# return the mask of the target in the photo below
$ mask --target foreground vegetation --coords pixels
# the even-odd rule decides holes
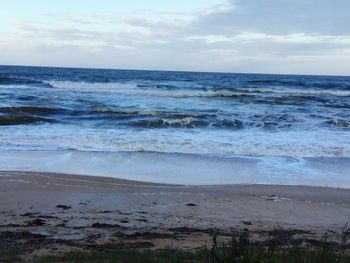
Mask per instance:
[[[213,237],[213,248],[194,252],[187,252],[167,249],[154,251],[148,250],[142,250],[120,249],[113,250],[107,249],[102,251],[82,252],[70,252],[63,255],[37,256],[29,260],[29,262],[47,263],[56,262],[75,262],[79,263],[92,262],[107,262],[119,262],[123,263],[152,262],[171,263],[184,262],[193,263],[197,262],[218,263],[299,263],[350,263],[350,257],[347,245],[347,240],[348,232],[344,232],[341,240],[341,244],[337,245],[327,242],[326,238],[323,240],[313,245],[295,246],[281,246],[279,240],[273,239],[265,243],[255,244],[250,243],[249,238],[244,234],[238,237],[232,238],[231,242],[227,244],[218,244],[215,233]],[[24,260],[19,251],[13,251],[0,254],[0,262],[21,262]]]

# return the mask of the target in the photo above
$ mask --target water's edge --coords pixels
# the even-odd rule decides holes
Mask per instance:
[[[0,151],[0,171],[25,171],[48,172],[107,177],[145,182],[190,185],[214,185],[247,184],[288,185],[297,185],[350,188],[349,172],[350,168],[350,158],[306,158],[278,157],[243,157],[224,158],[184,154],[173,154],[141,152],[95,152],[73,151]]]

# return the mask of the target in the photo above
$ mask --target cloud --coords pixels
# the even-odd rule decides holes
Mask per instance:
[[[187,40],[201,40],[206,42],[210,44],[213,43],[227,42],[228,43],[250,43],[259,41],[275,43],[282,44],[339,44],[350,45],[350,35],[342,35],[338,36],[309,34],[302,33],[282,35],[271,35],[260,33],[246,32],[242,32],[234,35],[205,35],[193,36],[187,37]]]
[[[226,1],[219,3],[199,11],[200,15],[206,15],[208,16],[214,14],[214,15],[218,13],[227,13],[233,11],[235,8],[233,4],[232,4],[230,0],[226,0]]]
[[[45,13],[41,15],[48,17],[49,18],[56,18],[62,21],[68,22],[68,23],[70,22],[74,24],[88,25],[92,25],[90,24],[94,23],[86,18],[76,18],[73,16],[63,13]]]
[[[273,34],[290,34],[303,32],[305,33],[334,35],[345,34],[349,34],[350,30],[349,26],[350,22],[349,9],[350,11],[350,1],[346,0],[319,0],[315,1],[299,0],[230,0],[229,4],[233,7],[200,16],[194,24],[192,30],[198,32],[202,32],[205,34],[215,33],[222,34],[233,33],[239,31],[246,31]]]
[[[53,20],[49,23],[31,22],[17,23],[18,34],[17,41],[12,42],[4,41],[8,50],[20,50],[23,57],[28,57],[39,63],[46,65],[53,62],[57,65],[97,67],[186,70],[275,73],[350,74],[350,17],[347,12],[350,8],[350,0],[320,0],[316,1],[296,0],[227,0],[196,11],[159,11],[151,9],[134,10],[123,14],[91,14],[80,17],[63,14],[52,15]],[[0,58],[6,57],[7,61],[11,60],[6,52],[0,52]],[[21,43],[21,48],[16,42]]]
[[[166,42],[160,39],[154,38],[152,32],[143,28],[131,27],[118,30],[112,31],[107,31],[87,29],[82,29],[74,27],[55,27],[39,26],[35,24],[26,23],[18,25],[27,40],[33,40],[42,43],[43,41],[52,43],[71,44],[78,44],[84,46],[90,46],[103,45],[112,46],[124,49],[133,49],[133,46],[149,43],[153,43],[157,44]]]
[[[189,21],[180,19],[168,19],[150,20],[145,18],[141,18],[134,17],[130,18],[127,18],[122,22],[129,26],[137,28],[141,28],[148,31],[148,32],[152,32],[154,35],[158,35],[166,36],[168,35],[175,36],[183,33],[186,28],[190,23]]]

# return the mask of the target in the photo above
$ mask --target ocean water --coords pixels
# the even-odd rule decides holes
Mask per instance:
[[[350,77],[271,75],[176,72],[56,68],[0,66],[0,170],[36,170],[91,174],[157,182],[195,184],[262,183],[297,184],[350,187]]]

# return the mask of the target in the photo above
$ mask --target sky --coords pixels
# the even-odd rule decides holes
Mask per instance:
[[[56,66],[79,67],[136,69],[200,71],[293,74],[338,75],[350,75],[350,0],[344,0],[171,0],[30,0],[0,0],[0,64],[10,65]]]

